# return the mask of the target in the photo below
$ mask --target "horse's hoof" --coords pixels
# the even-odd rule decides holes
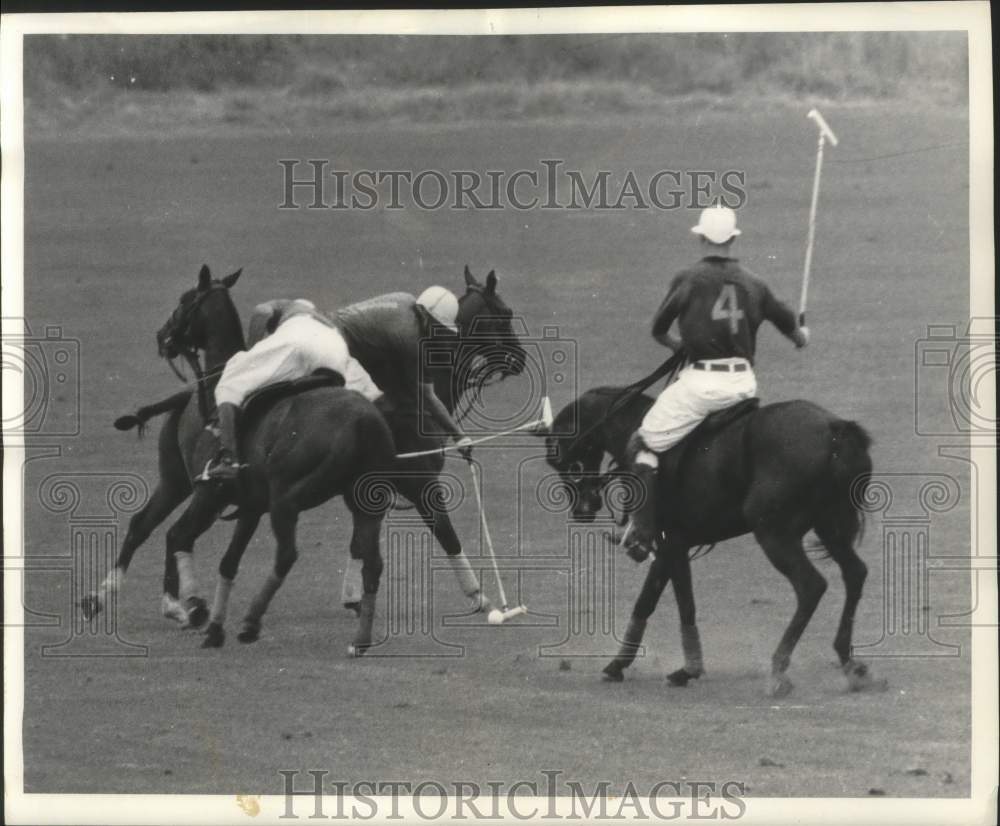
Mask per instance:
[[[638,545],[634,545],[627,548],[626,555],[631,559],[638,564],[645,562],[648,558],[650,554],[649,550]]]
[[[343,607],[347,610],[354,612],[355,617],[360,617],[361,612],[360,601],[354,601],[352,602],[344,602]]]
[[[848,692],[875,691],[885,691],[888,687],[887,680],[874,678],[867,665],[851,660],[842,667],[847,681]]]
[[[99,597],[95,594],[91,594],[81,599],[80,604],[81,611],[83,616],[86,620],[91,620],[102,612],[102,606]]]
[[[678,687],[685,687],[690,680],[696,680],[701,676],[701,672],[690,671],[685,668],[681,668],[667,675],[667,679],[670,685]]]
[[[615,662],[612,662],[602,670],[602,679],[606,682],[621,683],[624,678],[622,667]]]
[[[190,627],[197,629],[205,625],[209,618],[209,613],[207,603],[203,598],[197,597],[191,597],[186,601],[187,619]]]
[[[371,643],[353,643],[348,646],[348,656],[355,658],[359,658],[363,656],[371,646]]]
[[[245,644],[253,643],[259,640],[260,636],[260,628],[250,628],[244,627],[237,636],[238,641]]]
[[[783,698],[790,694],[793,688],[793,683],[784,673],[777,675],[772,675],[772,681],[770,689],[770,696],[774,698]]]
[[[206,627],[205,637],[201,645],[202,648],[219,648],[223,647],[225,640],[225,632],[223,628],[219,623],[212,622]]]

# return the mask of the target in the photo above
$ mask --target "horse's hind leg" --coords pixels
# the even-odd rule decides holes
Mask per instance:
[[[845,588],[845,601],[833,646],[837,654],[850,691],[859,691],[871,688],[885,688],[884,681],[873,679],[868,666],[853,659],[851,655],[854,619],[867,575],[867,566],[856,553],[850,542],[845,541],[837,532],[820,523],[815,530],[834,560],[840,568]]]
[[[772,659],[772,678],[771,695],[778,697],[785,696],[792,690],[792,684],[786,674],[793,651],[825,591],[827,582],[809,560],[802,546],[801,535],[758,529],[755,533],[756,539],[775,568],[787,578],[795,590],[797,606],[792,618],[781,639]]]
[[[604,680],[618,682],[623,681],[623,670],[634,662],[645,631],[647,620],[655,609],[659,599],[672,573],[668,553],[658,553],[651,563],[644,583],[635,604],[617,656],[603,669]]]
[[[383,562],[379,544],[382,518],[380,515],[367,514],[355,511],[354,516],[354,527],[350,547],[351,560],[360,560],[362,564],[361,572],[363,593],[360,600],[359,613],[359,628],[354,640],[347,650],[351,656],[361,656],[371,647],[373,623],[375,614],[377,594],[383,569]]]
[[[277,544],[274,567],[261,589],[252,601],[243,621],[242,628],[238,636],[239,641],[245,643],[255,642],[260,637],[261,621],[269,606],[272,599],[283,583],[285,578],[297,559],[296,534],[298,510],[285,504],[278,503],[272,506],[270,515],[272,528]]]
[[[240,515],[236,524],[227,550],[219,563],[217,586],[204,639],[202,644],[202,648],[222,647],[225,639],[224,627],[229,598],[237,571],[243,555],[259,523],[260,513],[241,508]]]

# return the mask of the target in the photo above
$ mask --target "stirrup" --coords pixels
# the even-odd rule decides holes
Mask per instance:
[[[246,465],[233,462],[227,463],[217,463],[213,460],[209,460],[200,474],[196,476],[194,480],[196,483],[217,482],[231,482],[237,480],[241,471]],[[226,474],[216,475],[220,468],[226,468],[228,472]]]

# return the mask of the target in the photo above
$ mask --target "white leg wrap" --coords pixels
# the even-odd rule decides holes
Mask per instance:
[[[466,555],[463,551],[456,555],[447,557],[449,563],[464,594],[470,598],[476,596],[481,590],[480,584],[476,576]]]
[[[99,594],[115,593],[119,592],[124,584],[125,577],[125,573],[123,569],[117,567],[111,570],[102,583],[99,590]]]
[[[363,592],[363,584],[362,571],[363,561],[350,558],[347,565],[342,583],[342,593],[341,597],[344,604],[356,603],[360,602]]]
[[[182,603],[194,594],[196,587],[193,565],[193,557],[191,552],[177,551],[175,555],[179,578],[179,596]]]
[[[647,449],[643,449],[638,452],[636,456],[635,463],[645,465],[655,469],[658,468],[659,463],[657,454]]]
[[[225,622],[230,594],[234,584],[233,580],[219,576],[217,583],[215,594],[210,617],[211,622],[223,625]]]
[[[685,668],[690,673],[703,673],[703,669],[702,652],[699,633],[696,625],[687,625],[681,624],[682,647],[685,659]]]
[[[178,601],[168,594],[164,593],[161,600],[161,612],[164,618],[176,621],[183,627],[186,627],[188,623],[187,613]]]

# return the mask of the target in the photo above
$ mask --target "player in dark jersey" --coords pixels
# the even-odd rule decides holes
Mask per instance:
[[[688,364],[661,394],[644,419],[633,441],[633,470],[646,494],[635,514],[624,544],[644,556],[656,549],[656,499],[653,494],[659,462],[657,457],[685,437],[709,414],[756,395],[757,386],[753,368],[757,329],[767,319],[800,348],[809,342],[809,328],[799,326],[793,310],[775,297],[761,279],[747,271],[730,255],[732,242],[740,233],[733,210],[719,205],[702,211],[699,223],[691,230],[700,237],[705,254],[697,264],[678,273],[654,318],[651,335],[660,343],[675,350],[683,346],[688,359]],[[669,332],[676,322],[680,337],[679,341]]]

